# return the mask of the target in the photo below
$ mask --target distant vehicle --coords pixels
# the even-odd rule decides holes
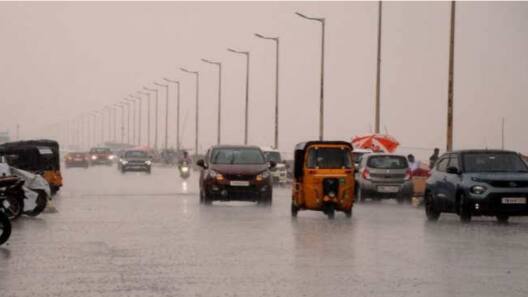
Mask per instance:
[[[283,160],[281,155],[279,151],[274,149],[268,148],[263,148],[262,150],[264,155],[267,162],[271,162],[271,161],[275,162],[276,166],[270,170],[272,178],[273,183],[283,185],[288,182],[287,171],[286,163]]]
[[[272,193],[273,189],[270,171],[275,165],[274,161],[267,162],[260,148],[253,146],[238,146],[218,145],[209,149],[204,159],[197,160],[197,165],[202,168],[199,179],[200,193],[200,202],[204,204],[210,204],[216,200],[227,201],[231,200],[252,201],[256,201],[258,204],[270,206],[272,202]]]
[[[123,173],[130,171],[141,171],[145,172],[149,174],[151,173],[151,168],[152,162],[150,157],[146,151],[142,150],[128,150],[123,153],[118,163],[118,169]]]
[[[399,203],[410,202],[414,193],[413,186],[411,179],[411,174],[408,163],[407,158],[401,155],[380,153],[371,153],[373,154],[364,155],[359,166],[359,171],[357,183],[357,196],[359,203],[368,198],[376,200],[385,199],[396,199]]]
[[[352,150],[351,144],[347,142],[337,141],[310,141],[297,144],[295,148],[294,163],[294,177],[292,189],[291,216],[296,217],[299,210],[310,210],[321,211],[326,214],[329,219],[334,219],[336,211],[342,211],[349,219],[352,215],[352,211],[354,200],[354,167],[351,154]]]
[[[372,150],[368,149],[354,148],[353,152],[352,153],[353,161],[356,169],[358,169],[363,156],[363,155],[372,153]]]
[[[183,179],[186,179],[190,177],[191,172],[191,168],[189,163],[187,162],[189,161],[183,161],[179,164],[178,168],[180,173],[180,177]]]
[[[107,165],[111,166],[115,157],[113,153],[110,148],[104,147],[96,147],[91,149],[89,153],[90,157],[90,165]]]
[[[89,157],[87,153],[81,152],[70,152],[65,155],[64,161],[65,159],[65,166],[66,168],[77,167],[88,168],[90,163]]]
[[[60,169],[59,144],[53,140],[30,140],[26,141],[11,142],[0,145],[0,155],[5,156],[7,161],[10,166],[31,172],[32,173],[41,175],[49,183],[52,194],[56,193],[63,186],[63,181]]]
[[[438,160],[432,171],[431,177],[427,180],[424,200],[427,218],[431,221],[436,221],[442,212],[454,213],[458,214],[462,222],[470,222],[472,216],[496,216],[499,223],[506,223],[510,216],[523,216],[528,215],[528,167],[522,160],[519,154],[511,151],[493,150],[463,150],[444,154]]]

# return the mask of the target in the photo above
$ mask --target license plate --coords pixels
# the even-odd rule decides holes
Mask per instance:
[[[378,192],[383,193],[395,193],[399,192],[400,189],[399,186],[378,186],[377,188]]]
[[[526,200],[528,200],[524,197],[503,197],[501,201],[503,205],[504,204],[526,204]]]
[[[250,185],[249,182],[250,181],[231,181],[230,184],[232,186],[246,187]]]

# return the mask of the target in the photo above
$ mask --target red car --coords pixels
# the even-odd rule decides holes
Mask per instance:
[[[90,157],[90,164],[93,165],[107,165],[111,166],[113,163],[115,157],[113,153],[110,149],[111,148],[99,147],[95,147],[97,148],[92,148],[89,153]]]
[[[88,168],[89,166],[89,159],[87,154],[83,152],[71,152],[65,155],[65,166],[66,168],[77,167]]]

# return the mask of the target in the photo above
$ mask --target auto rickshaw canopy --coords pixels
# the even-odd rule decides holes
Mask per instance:
[[[304,170],[305,158],[307,149],[313,146],[343,146],[349,148],[352,153],[353,147],[350,142],[340,141],[309,141],[307,142],[301,142],[295,146],[294,157],[294,177],[297,181],[302,180]]]

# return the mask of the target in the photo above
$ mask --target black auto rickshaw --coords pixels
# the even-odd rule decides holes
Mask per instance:
[[[294,178],[293,182],[291,212],[293,217],[296,217],[299,210],[312,210],[323,211],[330,219],[334,218],[335,211],[343,211],[347,217],[351,217],[354,200],[355,187],[354,172],[354,164],[352,158],[352,154],[353,149],[350,143],[341,141],[311,141],[298,144],[295,148],[294,157]]]
[[[5,143],[0,146],[0,155],[4,155],[9,165],[23,170],[42,175],[45,180],[49,183],[52,194],[57,192],[63,184],[60,168],[59,145],[55,140],[30,140],[28,141],[21,141]]]

